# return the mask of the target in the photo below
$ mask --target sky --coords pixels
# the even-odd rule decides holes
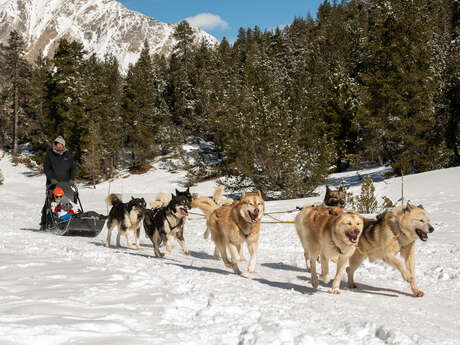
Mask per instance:
[[[316,17],[318,6],[324,1],[320,0],[291,0],[287,1],[235,0],[229,1],[219,0],[199,0],[195,1],[187,0],[118,0],[128,8],[163,22],[174,24],[186,19],[193,26],[198,26],[220,40],[224,37],[231,42],[235,40],[240,26],[246,29],[257,26],[262,30],[285,26],[291,24],[295,17],[305,18],[310,11],[311,16]]]

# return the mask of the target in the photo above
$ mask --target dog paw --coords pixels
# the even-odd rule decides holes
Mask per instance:
[[[246,258],[244,256],[240,256],[239,260],[240,262],[245,261],[246,261]]]
[[[356,284],[352,283],[349,282],[347,286],[349,289],[356,289],[357,288]]]
[[[232,266],[234,273],[238,275],[242,275],[242,273],[239,268],[236,264],[233,264]]]
[[[188,256],[190,255],[190,253],[187,249],[185,252],[184,250],[184,254]]]
[[[422,297],[424,296],[424,292],[420,290],[414,290],[413,293],[414,291],[414,296],[417,297]]]
[[[155,256],[161,258],[165,256],[165,254],[161,252],[156,253],[155,251]]]
[[[144,250],[142,247],[138,246],[136,246],[136,250],[142,251],[143,250]]]
[[[331,291],[332,294],[340,294],[341,293],[339,289],[340,288],[333,288]]]
[[[316,277],[312,277],[311,281],[312,283],[312,287],[316,289],[318,288],[319,284],[318,278]]]
[[[320,277],[322,281],[326,284],[328,284],[330,282],[330,278],[329,275],[325,274],[327,275],[321,275]]]
[[[107,242],[105,242],[105,247],[109,248],[110,246],[111,245]]]

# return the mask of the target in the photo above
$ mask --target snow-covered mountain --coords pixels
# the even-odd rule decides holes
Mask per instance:
[[[149,43],[152,54],[157,53],[168,55],[176,41],[171,37],[177,24],[167,24],[128,9],[115,0],[0,0],[0,43],[5,44],[8,40],[10,31],[14,29],[24,36],[27,46],[27,59],[32,60],[42,52],[47,56],[52,56],[59,39],[64,38],[81,42],[89,53],[94,53],[101,58],[107,53],[113,54],[119,61],[122,69],[126,70],[129,64],[137,61],[145,39]],[[217,44],[217,39],[202,30],[194,28],[196,43],[205,40],[211,44]]]

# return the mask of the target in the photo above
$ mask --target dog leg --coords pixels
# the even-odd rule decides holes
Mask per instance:
[[[108,228],[107,237],[105,244],[106,247],[110,247],[111,238],[111,234],[113,229],[115,225],[112,221],[107,228]]]
[[[316,265],[316,261],[319,255],[317,253],[310,255],[309,259],[311,266],[311,277],[312,287],[316,289],[317,289],[319,285],[318,274],[317,276]]]
[[[127,246],[130,250],[132,248],[132,244],[130,239],[128,229],[125,229],[124,234],[127,242]]]
[[[119,249],[121,246],[120,239],[121,235],[123,232],[123,230],[119,227],[117,235],[116,244],[116,245]]]
[[[227,253],[226,246],[221,243],[216,243],[216,248],[220,253],[220,255],[224,264],[227,268],[231,268],[233,267],[232,264],[228,258]]]
[[[239,257],[240,258],[239,261],[246,261],[246,259],[243,254],[243,246],[242,244],[237,246]]]
[[[255,268],[257,255],[257,251],[258,243],[256,242],[251,242],[253,243],[248,243],[248,248],[250,255],[250,259],[248,267],[248,271],[249,273],[253,273],[255,272]]]
[[[140,227],[138,227],[135,231],[136,247],[137,250],[142,250],[144,249],[140,247],[139,236],[140,238]]]
[[[235,244],[229,243],[228,246],[231,254],[232,260],[231,258],[232,266],[232,267],[235,273],[239,275],[242,275],[242,273],[239,268],[237,264],[240,258],[239,257],[238,250]]]
[[[332,287],[331,293],[336,294],[340,294],[340,284],[344,269],[349,257],[343,255],[339,255],[337,262],[337,268],[336,275],[333,282]]]
[[[176,239],[179,244],[181,247],[185,255],[190,255],[190,253],[187,248],[185,242],[185,240],[183,236],[183,228],[181,228],[181,230],[176,233]]]
[[[354,279],[354,273],[358,267],[359,267],[366,257],[366,255],[363,255],[355,251],[351,258],[349,260],[349,265],[346,269],[347,275],[348,273],[348,288],[353,289],[357,287],[355,284]]]
[[[320,259],[321,269],[322,270],[321,272],[320,279],[326,284],[328,284],[330,280],[329,274],[329,260],[326,256],[322,255],[321,255]]]
[[[154,247],[154,252],[156,257],[164,257],[165,254],[160,251],[159,248],[159,243],[161,242],[161,238],[157,231],[155,231],[152,237],[150,237],[151,240]]]
[[[407,269],[410,273],[411,277],[410,285],[415,297],[422,297],[425,293],[419,289],[416,283],[415,274],[415,259],[414,261],[415,242],[412,243],[412,244],[407,247],[401,249],[400,253],[401,255],[405,260],[405,264]]]
[[[408,282],[412,285],[412,281],[413,281],[412,277],[409,271],[407,270],[406,269],[404,264],[398,259],[393,255],[388,255],[383,258],[383,261],[390,265],[391,266],[399,270],[404,280]]]
[[[217,246],[215,246],[213,257],[216,259],[220,259],[221,257],[219,249],[218,250]]]

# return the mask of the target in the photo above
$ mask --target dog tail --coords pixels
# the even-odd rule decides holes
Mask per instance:
[[[224,187],[224,185],[219,185],[221,186],[218,186],[214,193],[213,198],[215,200],[217,200],[221,198],[223,193]]]
[[[122,203],[122,201],[121,194],[117,194],[111,193],[113,194],[109,194],[106,198],[105,201],[108,206],[113,206]]]
[[[213,201],[213,200],[207,197],[198,197],[192,201],[192,208],[198,208],[203,211],[208,219],[209,219],[209,217],[212,213],[215,210],[220,207]]]
[[[165,193],[161,192],[159,192],[156,196],[155,201],[149,203],[150,207],[153,209],[159,208],[165,206],[169,203],[170,199]]]

